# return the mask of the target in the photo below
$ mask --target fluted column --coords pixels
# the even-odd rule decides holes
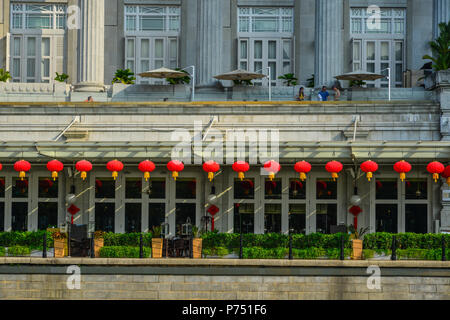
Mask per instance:
[[[221,5],[223,0],[198,0],[198,28],[197,32],[198,38],[198,60],[197,67],[198,73],[197,83],[200,85],[210,85],[217,81],[212,77],[219,74],[222,72],[222,54],[223,32],[222,28],[223,24],[222,19]]]
[[[80,0],[81,26],[79,33],[78,67],[79,72],[77,85],[75,86],[77,91],[90,92],[97,92],[104,91],[104,24],[105,0]]]
[[[434,16],[433,23],[433,35],[436,39],[439,35],[439,29],[438,25],[443,22],[447,23],[448,22],[450,21],[450,0],[434,0],[433,7]]]
[[[330,86],[336,80],[334,77],[342,73],[343,67],[343,47],[342,43],[343,39],[343,0],[316,0],[316,12],[315,43],[315,87],[320,87],[324,85]]]

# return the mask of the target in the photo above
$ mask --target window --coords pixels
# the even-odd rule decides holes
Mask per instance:
[[[255,212],[253,203],[234,203],[234,233],[254,233],[255,223],[255,219],[254,214]]]
[[[374,14],[363,8],[351,8],[351,19],[352,50],[353,54],[352,65],[353,71],[361,70],[374,73],[382,74],[387,76],[388,72],[387,68],[391,68],[391,82],[392,86],[402,87],[403,82],[404,60],[404,49],[406,18],[406,9],[402,8],[382,8],[380,13],[381,17],[379,28],[371,24],[374,19],[368,19]],[[366,81],[368,87],[388,87],[388,81],[386,77],[375,81]]]
[[[180,7],[133,6],[126,6],[125,13],[125,67],[133,71],[136,75],[136,83],[142,83],[164,84],[166,80],[157,80],[139,77],[138,74],[147,71],[164,67],[174,69],[178,67],[178,40],[180,28]]]
[[[66,24],[67,6],[60,4],[17,4],[13,3],[11,6],[11,21],[10,34],[8,34],[8,40],[10,49],[8,53],[8,59],[13,82],[35,82],[52,83],[56,72],[63,73],[65,70],[65,60]]]
[[[152,230],[154,227],[158,227],[165,223],[165,218],[166,206],[165,202],[166,194],[166,182],[165,178],[151,178],[149,181],[149,190],[148,195],[150,203],[148,209],[148,230]]]
[[[143,190],[142,182],[142,178],[128,178],[128,176],[125,180],[125,232],[128,233],[141,232],[142,222],[142,188]]]
[[[116,182],[113,178],[109,178],[97,177],[95,180],[95,231],[115,232],[115,220],[116,210],[115,206],[116,188]]]
[[[247,7],[238,7],[238,20],[239,42],[238,48],[239,66],[240,69],[247,70],[268,75],[270,67],[270,72],[272,85],[282,85],[283,81],[277,78],[283,74],[290,73],[294,70],[293,65],[293,8]],[[265,78],[261,80],[254,81],[255,85],[267,85],[269,80]]]
[[[196,219],[197,189],[198,187],[196,178],[182,178],[176,180],[175,185],[176,210],[175,215],[176,230],[176,234],[179,235],[182,233],[182,225],[184,224],[191,223],[192,225],[196,225]]]
[[[5,219],[5,211],[4,213],[5,207],[5,179],[4,177],[0,177],[0,232],[3,232],[5,224],[4,225]]]
[[[38,195],[38,230],[44,230],[50,227],[58,227],[58,180],[54,180],[47,178],[39,178]]]

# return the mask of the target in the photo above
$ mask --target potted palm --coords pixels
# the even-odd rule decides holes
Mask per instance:
[[[59,232],[61,231],[56,231],[52,233],[52,237],[54,241],[54,257],[57,258],[63,258],[65,255],[65,248],[67,239],[67,235],[64,233]]]
[[[94,250],[95,258],[99,258],[100,256],[100,250],[104,245],[104,232],[102,231],[98,231],[94,232]]]
[[[431,60],[434,72],[425,77],[425,87],[428,89],[432,89],[437,86],[441,83],[447,83],[450,76],[448,69],[450,69],[450,52],[449,48],[450,44],[450,22],[446,23],[439,23],[440,36],[433,41],[429,42],[433,55],[424,55],[423,59],[427,60]]]
[[[199,228],[196,226],[192,226],[193,243],[192,248],[193,246],[193,258],[196,259],[201,259],[202,257],[202,238],[199,237]]]
[[[361,228],[358,232],[352,224],[349,228],[350,234],[351,232],[350,238],[352,242],[352,259],[357,260],[362,260],[363,240],[364,233],[365,235],[371,227]]]
[[[158,226],[157,227],[153,227],[152,232],[152,258],[162,258],[163,244],[163,238],[161,238],[161,228],[162,227]]]

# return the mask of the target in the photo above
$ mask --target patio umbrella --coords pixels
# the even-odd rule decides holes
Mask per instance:
[[[336,79],[341,80],[353,80],[357,81],[361,80],[367,80],[371,81],[387,77],[385,75],[377,74],[369,72],[358,70],[360,71],[356,71],[340,75],[335,77]]]
[[[186,73],[170,69],[164,68],[161,68],[157,69],[145,72],[139,74],[139,76],[143,77],[156,78],[181,78],[186,76]]]
[[[213,77],[220,80],[248,80],[261,79],[267,77],[267,75],[247,71],[239,69],[231,72],[226,73],[219,75]]]

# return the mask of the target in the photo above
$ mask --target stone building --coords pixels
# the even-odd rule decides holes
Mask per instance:
[[[216,228],[224,232],[331,232],[332,226],[353,223],[350,198],[356,192],[362,199],[358,226],[369,226],[371,231],[406,232],[431,232],[450,231],[450,194],[443,179],[435,182],[425,166],[436,159],[446,165],[450,158],[450,98],[449,71],[427,76],[427,89],[416,83],[405,89],[407,71],[418,72],[424,64],[423,55],[431,54],[428,42],[438,35],[438,23],[450,21],[450,0],[162,0],[120,0],[16,1],[2,0],[0,7],[0,65],[11,73],[12,79],[0,85],[0,163],[0,230],[34,230],[53,225],[63,225],[69,220],[67,194],[75,193],[78,211],[74,223],[89,225],[89,229],[119,232],[147,231],[166,222],[169,234],[175,235],[188,218],[199,227],[209,223],[205,218],[214,192],[219,212],[214,216]],[[300,86],[286,87],[280,76],[292,72],[304,86],[314,74],[315,88],[333,85],[336,75],[357,70],[386,74],[389,67],[392,77],[367,82],[367,89],[343,90],[340,103],[317,103],[317,89],[307,88],[307,102],[292,102]],[[136,74],[161,67],[184,68],[191,73],[195,69],[195,103],[189,103],[193,93],[190,85],[168,86],[164,80],[137,77],[135,85],[111,84],[117,69],[129,68]],[[227,159],[227,141],[246,137],[245,159],[257,159],[242,183],[230,166],[239,156]],[[255,87],[238,87],[227,81],[217,81],[213,76],[239,68],[264,73],[271,69],[271,78],[255,81]],[[279,158],[282,168],[273,181],[260,173],[263,160],[271,155],[262,156],[265,138],[279,142]],[[225,150],[220,171],[211,183],[201,167],[209,148],[216,138]],[[190,156],[176,183],[166,167],[175,147],[192,142],[192,146],[184,149]],[[375,160],[381,166],[370,183],[358,168],[367,159]],[[308,159],[314,169],[302,183],[293,169],[295,162]],[[403,183],[393,168],[393,163],[405,159],[414,167]],[[21,158],[30,161],[32,168],[24,181],[20,180],[12,165]],[[45,163],[56,158],[66,165],[56,181],[51,179]],[[340,160],[345,166],[336,182],[324,167],[329,160]],[[138,168],[138,163],[149,158],[158,166],[147,182]],[[88,159],[95,165],[84,182],[75,168],[75,162]],[[120,159],[126,166],[114,181],[105,164],[112,159]],[[55,81],[56,72],[70,75],[65,84]],[[266,104],[269,80],[273,88],[273,102]],[[387,101],[388,80],[392,87],[392,101]],[[83,103],[91,95],[95,103]],[[251,148],[256,140],[258,149]]]

